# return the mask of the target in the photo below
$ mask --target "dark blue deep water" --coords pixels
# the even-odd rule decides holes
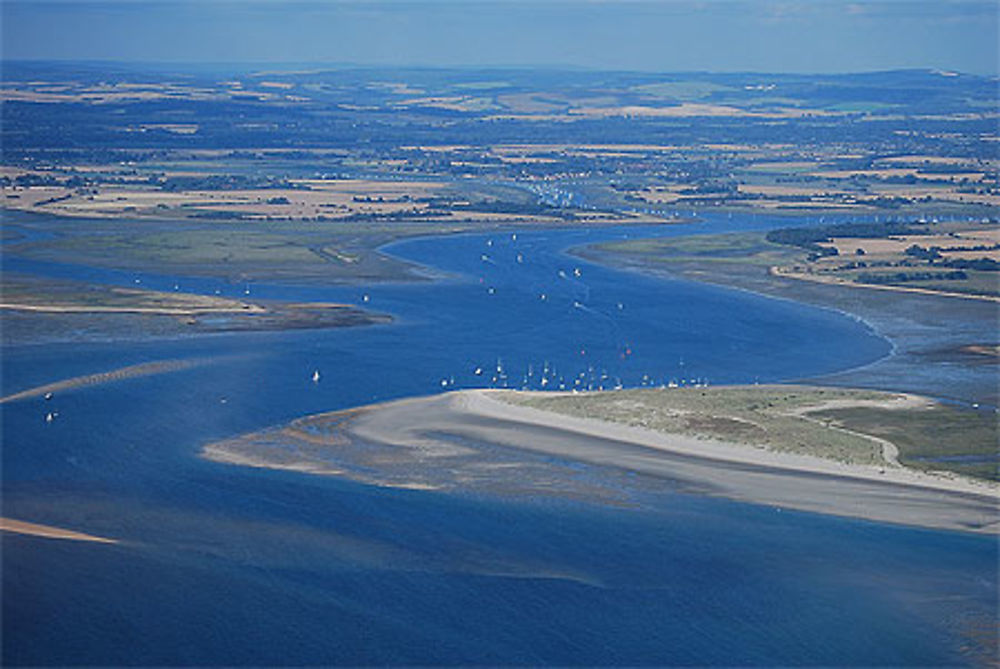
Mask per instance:
[[[590,265],[560,253],[567,246],[651,231],[611,230],[467,235],[396,243],[390,252],[428,267],[437,280],[413,284],[345,287],[249,284],[256,298],[345,300],[395,315],[395,324],[366,328],[7,347],[3,352],[3,394],[66,378],[153,360],[195,359],[208,361],[186,370],[111,383],[3,405],[3,515],[121,539],[116,546],[3,535],[3,664],[716,664],[948,664],[972,662],[987,653],[996,616],[996,540],[833,518],[661,491],[640,495],[637,506],[618,508],[567,500],[504,499],[382,489],[326,478],[214,464],[196,457],[202,445],[308,414],[455,388],[485,386],[570,388],[686,382],[737,383],[792,380],[864,365],[888,353],[889,344],[848,315],[702,285],[649,278]],[[239,295],[247,288],[208,280],[11,260],[5,268],[106,282]],[[718,221],[698,227],[698,232],[754,223]],[[663,228],[655,234],[687,234],[684,228]],[[53,408],[60,416],[50,424],[42,418]]]

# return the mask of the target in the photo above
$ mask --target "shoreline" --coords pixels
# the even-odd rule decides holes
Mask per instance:
[[[834,277],[827,277],[786,270],[780,266],[772,266],[767,270],[771,276],[834,286],[840,286],[848,288],[870,289],[933,296],[937,297],[984,301],[985,302],[1000,303],[1000,297],[995,296],[934,290],[923,288],[876,284],[842,280]]]
[[[620,481],[638,473],[657,488],[773,507],[928,528],[990,534],[1000,533],[1000,488],[993,483],[952,475],[927,474],[903,468],[850,465],[806,455],[779,452],[736,443],[662,432],[590,418],[582,418],[506,403],[501,390],[465,390],[308,417],[285,426],[207,445],[201,456],[219,463],[333,476],[384,487],[533,497],[551,495],[627,505]],[[606,475],[618,483],[606,486],[560,473],[560,461],[598,467],[596,480]]]
[[[582,244],[566,249],[568,254],[604,267],[646,276],[713,286],[829,311],[854,320],[889,344],[890,350],[883,356],[869,362],[833,372],[793,378],[787,381],[912,393],[941,399],[974,408],[1000,406],[1000,395],[995,374],[986,374],[985,356],[962,353],[969,347],[996,346],[998,342],[995,327],[1000,300],[967,298],[971,296],[909,290],[861,291],[868,286],[804,280],[773,274],[768,266],[734,265],[722,271],[705,262],[657,263],[655,258],[629,255],[602,249],[593,244]],[[947,363],[962,371],[958,377],[942,363]]]
[[[808,301],[797,296],[781,294],[727,282],[700,278],[701,271],[687,271],[671,272],[665,265],[662,269],[643,260],[631,260],[621,255],[595,248],[596,244],[586,244],[569,247],[563,251],[568,255],[605,268],[673,281],[684,281],[738,292],[831,312],[855,321],[886,342],[890,348],[886,354],[872,361],[845,369],[834,374],[848,374],[881,363],[894,357],[898,352],[898,343],[892,338],[884,333],[871,318],[853,312],[844,307],[824,302]],[[840,285],[821,282],[817,282],[824,286],[838,287]],[[891,392],[895,390],[887,388],[877,388]],[[781,276],[773,274],[769,271],[768,276]],[[814,377],[802,377],[808,379]]]

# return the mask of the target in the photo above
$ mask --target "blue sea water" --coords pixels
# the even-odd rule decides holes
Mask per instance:
[[[497,498],[381,489],[328,478],[215,464],[196,457],[202,445],[308,414],[455,388],[492,386],[545,387],[631,386],[693,380],[724,384],[792,380],[865,364],[887,353],[889,344],[847,315],[729,290],[614,271],[563,255],[566,246],[631,235],[688,234],[684,228],[573,230],[462,235],[397,243],[389,252],[428,266],[437,280],[413,284],[347,286],[248,284],[254,298],[346,300],[395,315],[394,324],[367,328],[8,347],[3,352],[3,393],[146,361],[178,358],[206,361],[190,369],[96,386],[3,405],[3,515],[118,538],[119,545],[89,544],[3,535],[3,664],[826,664],[951,664],[976,660],[996,618],[997,542],[984,537],[873,524],[672,493],[667,485],[622,509],[583,501]],[[140,274],[9,259],[4,268],[114,283],[242,295],[246,287],[202,278]],[[697,232],[769,223],[714,220]],[[60,414],[51,424],[42,419],[50,409]]]

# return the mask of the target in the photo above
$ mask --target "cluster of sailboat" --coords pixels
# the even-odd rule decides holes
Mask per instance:
[[[545,361],[540,365],[529,363],[516,373],[511,373],[500,358],[494,364],[474,366],[471,371],[471,378],[467,377],[461,386],[471,388],[485,388],[582,392],[618,390],[628,387],[658,387],[663,388],[706,387],[710,384],[707,378],[670,378],[644,374],[634,380],[611,374],[608,370],[590,365],[583,370],[567,374],[560,371],[555,365]],[[440,387],[445,388],[455,388],[459,386],[455,375],[440,378]]]

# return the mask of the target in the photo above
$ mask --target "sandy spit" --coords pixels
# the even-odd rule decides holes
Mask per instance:
[[[664,433],[597,420],[562,415],[503,402],[499,391],[475,390],[416,400],[402,406],[390,404],[365,417],[363,431],[370,437],[398,442],[416,433],[428,433],[438,428],[486,441],[687,482],[689,491],[737,500],[813,512],[935,528],[1000,533],[1000,486],[948,474],[935,475],[904,469],[855,466],[808,456],[775,452],[749,446]]]
[[[509,454],[526,452],[641,474],[664,481],[664,489],[805,511],[923,527],[1000,534],[1000,485],[949,474],[930,474],[897,467],[871,467],[846,464],[803,455],[781,453],[750,446],[666,433],[593,419],[568,416],[502,402],[504,391],[470,390],[391,402],[361,409],[338,424],[336,437],[312,455],[293,455],[238,439],[203,451],[205,458],[237,465],[320,472],[316,470],[352,444],[379,449],[412,475],[414,484],[442,485],[445,490],[479,485],[471,474],[491,465],[489,449],[477,449],[475,443],[499,447]],[[275,435],[265,435],[264,444],[271,444]],[[516,468],[507,474],[520,477]]]

